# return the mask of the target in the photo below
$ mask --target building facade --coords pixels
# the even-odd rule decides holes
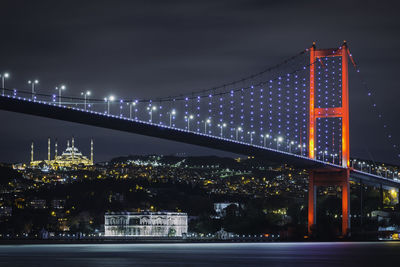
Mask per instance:
[[[45,199],[32,199],[29,203],[29,207],[35,209],[45,209],[47,208],[46,201]]]
[[[105,236],[122,236],[145,237],[181,237],[187,234],[188,227],[187,214],[179,212],[111,212],[105,214]]]

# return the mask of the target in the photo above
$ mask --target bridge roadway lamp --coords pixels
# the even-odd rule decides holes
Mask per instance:
[[[29,82],[27,83],[31,85],[32,100],[33,98],[34,100],[35,90],[35,84],[38,84],[39,82],[37,79],[35,80],[30,81],[32,80],[27,81]]]
[[[135,120],[136,118],[136,101],[131,102],[126,104],[129,105],[130,111],[129,115],[130,113],[130,119],[132,119],[132,107],[135,107],[134,111],[135,113]]]
[[[335,164],[335,157],[339,155],[336,154],[331,154],[332,158],[332,164]]]
[[[5,79],[8,78],[9,78],[9,73],[5,72],[6,73],[0,74],[0,76],[2,80],[2,94],[4,97],[5,91]]]
[[[301,145],[300,143],[298,146],[298,147],[300,151],[300,155],[303,156],[303,149],[307,148],[306,147],[306,144]]]
[[[374,168],[377,175],[382,176],[383,176],[381,166],[377,167],[379,166],[377,166]]]
[[[327,153],[329,152],[325,150],[325,151],[322,152],[322,158],[324,162],[325,160],[325,155],[329,154]]]
[[[362,172],[363,166],[363,162],[359,161],[358,164],[359,167]],[[382,168],[381,169],[382,171]],[[382,176],[383,176],[383,175],[382,174]]]
[[[356,162],[356,159],[354,159],[350,161],[351,163],[351,167],[355,168],[354,167]]]
[[[81,92],[81,95],[84,96],[84,109],[86,112],[87,107],[86,109],[87,103],[87,97],[91,95],[91,93],[89,90],[85,92]]]
[[[268,134],[261,134],[261,136],[263,139],[263,146],[266,147],[266,140],[270,138],[270,135]]]
[[[185,116],[185,119],[187,119],[187,131],[190,131],[190,120],[191,120],[195,117],[192,115],[188,115],[190,116]]]
[[[243,128],[239,126],[239,127],[236,128],[236,137],[235,135],[236,141],[238,141],[238,136],[239,132],[242,132],[243,130]]]
[[[277,150],[279,150],[279,143],[283,142],[283,137],[282,136],[278,136],[276,139],[277,145]]]
[[[123,115],[123,104],[124,102],[122,98],[120,101],[120,117],[124,116]]]
[[[107,114],[110,114],[110,102],[114,101],[115,99],[116,98],[112,95],[111,95],[108,97],[104,98],[104,100],[107,104]]]
[[[363,171],[363,169],[365,162],[361,162],[361,171]],[[385,177],[387,177],[387,168],[385,168]]]
[[[289,144],[289,153],[291,153],[291,148],[293,144],[294,146],[294,141],[290,141]]]
[[[249,132],[251,131],[247,132],[250,136],[250,142],[251,146],[253,142],[253,136],[255,133],[255,131],[253,131]]]
[[[61,92],[66,89],[65,85],[62,85],[58,87],[55,87],[55,90],[58,90],[58,94],[59,106],[61,106]]]
[[[173,116],[177,115],[176,114],[176,110],[174,109],[170,111],[169,126],[170,128],[172,126],[172,122]]]
[[[223,123],[216,125],[221,129],[220,133],[221,139],[223,136],[223,128],[227,127],[226,126],[226,123]]]
[[[211,123],[211,119],[209,118],[205,120],[204,123],[204,133],[207,134],[207,125],[210,125]]]
[[[148,112],[149,110],[150,119],[151,124],[152,122],[152,117],[153,111],[156,111],[157,109],[157,107],[155,106],[149,106],[150,107],[147,107]]]

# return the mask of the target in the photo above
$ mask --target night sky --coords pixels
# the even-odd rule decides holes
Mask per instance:
[[[318,47],[336,47],[346,40],[370,88],[395,141],[400,141],[399,106],[400,20],[398,16],[399,8],[390,1],[232,1],[34,1],[2,0],[0,14],[0,72],[8,71],[11,76],[6,83],[6,87],[29,90],[27,80],[36,78],[40,80],[37,92],[54,93],[54,87],[62,83],[67,85],[66,95],[79,95],[82,90],[91,89],[93,97],[101,99],[111,93],[120,98],[154,97],[185,93],[222,84],[259,71],[280,62],[310,46],[315,40]],[[77,146],[87,155],[89,151],[89,141],[92,136],[95,141],[95,161],[103,161],[119,155],[156,153],[168,154],[185,152],[189,155],[230,155],[223,152],[136,135],[71,123],[0,111],[0,162],[29,162],[30,143],[33,139],[36,144],[35,159],[47,157],[47,137],[58,138],[60,145],[65,146],[67,138],[75,136]],[[399,163],[398,153],[389,145],[382,125],[371,110],[366,93],[362,88],[356,74],[352,72],[350,78],[350,115],[351,155],[364,158]]]

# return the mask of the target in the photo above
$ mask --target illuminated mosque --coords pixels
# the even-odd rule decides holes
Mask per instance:
[[[74,138],[72,138],[71,143],[71,147],[69,139],[67,142],[67,147],[65,151],[60,155],[58,155],[58,145],[56,140],[55,145],[55,154],[53,159],[51,159],[51,141],[49,137],[48,142],[48,160],[34,160],[34,144],[32,141],[31,148],[31,156],[30,167],[40,167],[41,165],[45,165],[51,168],[56,169],[60,167],[86,166],[93,166],[93,140],[91,140],[90,145],[91,150],[90,155],[90,159],[82,154],[75,145]]]

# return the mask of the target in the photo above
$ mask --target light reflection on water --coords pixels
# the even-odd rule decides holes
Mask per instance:
[[[198,265],[207,266],[214,265],[237,266],[259,266],[263,265],[274,266],[366,266],[374,265],[379,266],[396,263],[400,254],[400,242],[346,242],[324,243],[203,243],[199,244],[193,243],[167,244],[62,244],[40,245],[0,245],[0,266],[54,266],[58,267],[71,266],[107,266],[160,265]]]

